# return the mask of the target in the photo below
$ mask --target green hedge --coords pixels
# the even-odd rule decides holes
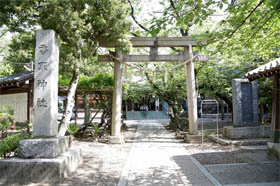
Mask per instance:
[[[0,157],[2,157],[6,158],[10,153],[15,152],[15,150],[16,150],[18,146],[18,142],[24,138],[20,137],[20,134],[12,134],[14,135],[10,135],[5,138],[4,139],[0,141]]]

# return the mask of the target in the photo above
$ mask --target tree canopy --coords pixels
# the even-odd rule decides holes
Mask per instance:
[[[3,60],[13,62],[30,62],[34,57],[34,30],[43,29],[53,29],[60,35],[60,72],[62,79],[77,80],[80,74],[92,76],[101,72],[112,73],[112,67],[108,64],[97,64],[98,45],[101,39],[117,42],[124,52],[128,51],[130,46],[128,39],[129,34],[136,36],[188,36],[193,37],[200,41],[205,41],[207,45],[200,45],[193,50],[210,55],[210,60],[205,63],[196,63],[195,67],[197,88],[202,96],[212,96],[224,100],[231,106],[231,79],[240,77],[247,72],[279,56],[280,36],[279,32],[280,26],[280,2],[276,0],[168,0],[149,1],[145,0],[84,0],[80,1],[68,0],[35,0],[13,1],[0,0],[0,18],[1,36],[7,31],[19,34],[10,42],[10,51],[6,52]],[[260,104],[268,104],[270,99],[269,95],[264,93],[269,91],[270,80],[259,80],[260,88]],[[11,64],[5,66],[0,73],[6,74],[12,71],[16,72],[21,69]],[[175,65],[169,63],[154,63],[154,69],[163,69]],[[181,67],[176,70],[178,78],[184,78],[184,69]],[[183,49],[179,47],[166,50],[174,55]],[[148,64],[142,63],[134,66],[149,68]],[[159,79],[163,79],[163,74],[158,73],[155,77]],[[129,68],[127,73],[135,75],[135,71]],[[180,80],[181,87],[185,86],[184,82]],[[147,8],[147,4],[156,6]],[[136,87],[137,91],[145,91]],[[132,85],[126,85],[131,88],[136,86]],[[171,70],[168,76],[172,76]],[[159,87],[164,87],[162,83]]]

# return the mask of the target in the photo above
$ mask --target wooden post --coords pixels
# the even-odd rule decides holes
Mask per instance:
[[[271,123],[272,125],[272,129],[271,142],[274,143],[280,143],[280,81],[279,83],[280,74],[275,74],[274,77],[273,95],[272,110],[272,119]]]
[[[34,80],[30,80],[29,83],[28,94],[27,109],[27,120],[30,121],[28,122],[33,124],[33,111],[34,107],[33,104],[34,106],[33,102],[34,86]]]
[[[186,72],[187,90],[188,107],[189,125],[189,133],[193,135],[196,134],[197,134],[197,94],[195,86],[195,79],[194,64],[192,59],[191,62],[187,63],[186,66]],[[190,44],[188,47],[185,47],[185,51],[184,51],[187,58],[187,59],[191,59],[193,58],[193,54],[192,47]]]

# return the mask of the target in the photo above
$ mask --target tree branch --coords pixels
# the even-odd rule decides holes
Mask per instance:
[[[181,17],[177,11],[176,9],[175,2],[174,4],[173,0],[169,0],[172,8],[173,8],[175,13],[178,18],[180,18]]]
[[[171,7],[173,8],[175,13],[178,19],[179,18],[181,17],[179,13],[177,11],[175,4],[173,0],[169,0],[170,2]],[[180,32],[182,36],[188,36],[188,31],[181,28],[180,27]]]
[[[276,8],[278,9],[274,11],[269,18],[268,18],[260,25],[262,26],[257,29],[254,30],[256,30],[251,36],[243,45],[243,46],[247,44],[261,29],[266,25],[266,23],[270,21],[278,10],[280,8]]]
[[[247,16],[238,26],[230,35],[230,36],[225,39],[222,44],[220,48],[221,49],[223,47],[227,40],[228,40],[233,37],[233,36],[245,23],[251,16],[255,11],[265,0],[261,0],[256,6]]]
[[[134,15],[134,6],[133,8],[132,4],[130,0],[128,0],[128,2],[131,8],[131,16],[134,22],[141,28],[147,32],[151,33],[152,32],[137,21]]]

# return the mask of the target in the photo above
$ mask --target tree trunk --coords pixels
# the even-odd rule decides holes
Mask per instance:
[[[80,75],[78,71],[74,71],[72,77],[68,91],[67,97],[66,108],[65,112],[61,121],[59,125],[59,136],[64,136],[67,130],[67,126],[70,122],[72,113],[73,112],[73,108],[75,104],[75,93],[77,88],[78,82]]]
[[[222,99],[221,104],[221,120],[224,120],[224,101]]]
[[[83,101],[84,105],[84,124],[87,129],[87,125],[88,126],[90,119],[90,114],[89,101],[89,97],[88,95],[84,95]]]

